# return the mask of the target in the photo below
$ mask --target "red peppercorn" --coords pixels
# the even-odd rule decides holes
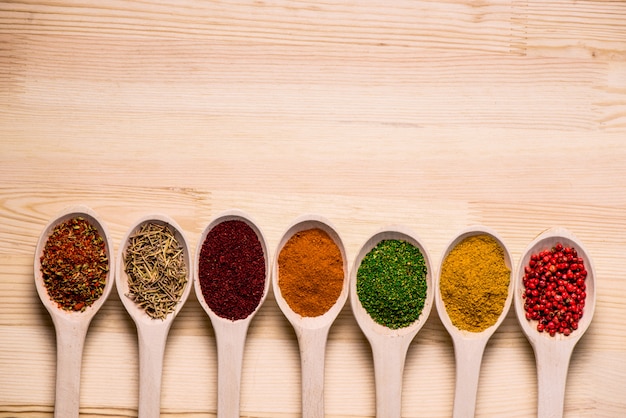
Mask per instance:
[[[523,282],[525,289],[522,296],[525,300],[524,307],[527,319],[539,321],[536,326],[538,332],[547,332],[553,337],[557,332],[566,336],[578,328],[578,322],[582,316],[586,295],[586,286],[585,279],[587,275],[584,265],[584,260],[578,256],[577,250],[557,242],[551,250],[544,250],[531,255],[528,265],[524,267],[524,273]]]

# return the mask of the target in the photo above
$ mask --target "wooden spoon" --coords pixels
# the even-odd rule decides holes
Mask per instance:
[[[346,302],[349,288],[347,258],[343,243],[338,234],[326,219],[316,216],[303,216],[298,219],[290,226],[281,239],[276,252],[273,267],[273,290],[279,307],[294,328],[299,343],[302,374],[302,418],[324,418],[324,367],[326,346],[329,329]],[[339,249],[343,258],[344,274],[343,288],[335,304],[325,314],[315,317],[302,317],[291,309],[282,295],[279,285],[279,279],[278,258],[283,247],[292,236],[301,231],[307,230],[317,228],[326,232],[333,240]]]
[[[36,287],[39,297],[50,314],[56,331],[57,358],[56,389],[54,415],[59,418],[74,418],[79,416],[80,398],[80,381],[83,347],[90,322],[109,296],[114,284],[113,261],[114,257],[112,244],[105,226],[97,219],[97,215],[90,208],[83,206],[75,206],[66,210],[55,219],[48,223],[42,232],[36,247],[34,263],[34,274]],[[100,298],[82,312],[70,312],[58,307],[57,303],[51,300],[46,289],[41,271],[41,258],[46,242],[56,226],[68,220],[77,217],[82,217],[97,229],[105,244],[109,268],[103,293]]]
[[[538,377],[538,418],[545,418],[562,417],[563,412],[566,382],[571,355],[575,346],[590,325],[594,313],[596,301],[595,282],[595,273],[591,258],[581,242],[569,231],[563,228],[552,228],[542,233],[528,245],[520,260],[515,278],[516,287],[515,292],[515,308],[517,317],[522,329],[534,350]],[[528,265],[531,255],[552,248],[559,242],[564,246],[576,248],[579,257],[583,258],[587,272],[586,283],[586,297],[583,315],[578,324],[578,329],[573,331],[568,337],[558,333],[552,337],[546,332],[538,332],[536,328],[536,321],[528,321],[525,316],[523,295],[524,291],[523,278],[525,273],[524,268]]]
[[[193,266],[190,259],[190,251],[182,230],[174,220],[165,215],[156,214],[141,218],[129,229],[121,244],[118,252],[116,278],[118,294],[125,308],[135,323],[137,328],[139,349],[139,397],[138,418],[158,417],[160,413],[160,401],[163,361],[167,337],[173,321],[182,308],[188,297],[192,287],[193,275]],[[124,266],[124,256],[129,244],[129,240],[145,223],[151,223],[170,226],[178,242],[183,249],[184,262],[187,268],[187,282],[181,297],[174,310],[164,319],[153,319],[138,305],[127,296],[129,291],[128,278]]]
[[[243,358],[246,337],[248,328],[251,321],[265,301],[270,285],[270,272],[271,260],[269,256],[267,243],[260,229],[252,219],[242,211],[232,210],[223,213],[211,222],[205,229],[201,235],[198,244],[195,258],[196,274],[199,274],[200,252],[207,236],[215,226],[226,221],[242,221],[252,228],[256,234],[262,247],[265,260],[265,285],[262,297],[254,311],[246,318],[234,321],[222,317],[213,312],[204,298],[199,278],[194,283],[196,296],[199,302],[208,315],[213,326],[216,338],[218,365],[218,393],[217,414],[218,418],[238,418],[240,414],[240,388]]]
[[[399,226],[379,231],[367,240],[361,248],[354,261],[354,265],[350,274],[350,294],[352,309],[357,322],[370,343],[372,349],[375,375],[376,399],[376,416],[382,418],[395,418],[401,416],[401,400],[403,373],[406,354],[412,340],[425,323],[430,313],[433,303],[433,273],[427,252],[413,232],[406,228]],[[363,259],[379,242],[384,240],[401,240],[406,241],[418,248],[423,255],[427,269],[427,294],[423,309],[418,319],[412,324],[406,327],[395,330],[376,323],[363,307],[357,295],[357,271]]]
[[[507,296],[501,313],[497,321],[491,326],[481,332],[472,332],[459,329],[452,322],[446,310],[439,286],[440,282],[441,266],[438,272],[435,284],[435,299],[438,312],[442,322],[452,338],[455,352],[456,364],[456,382],[453,417],[457,418],[474,416],[480,369],[485,346],[492,335],[504,320],[511,306],[514,289],[513,268],[510,254],[504,243],[495,232],[483,226],[474,226],[461,231],[449,244],[443,255],[441,264],[451,251],[462,241],[467,238],[478,235],[488,235],[495,239],[504,252],[504,263],[511,270]]]

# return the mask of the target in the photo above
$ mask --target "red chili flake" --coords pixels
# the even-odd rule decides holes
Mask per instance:
[[[97,229],[82,217],[75,217],[61,223],[54,228],[44,247],[40,260],[41,264],[41,271],[45,286],[50,299],[56,302],[60,308],[70,311],[83,311],[94,303],[103,293],[109,269],[105,243]]]
[[[586,286],[585,279],[587,275],[583,259],[578,257],[576,249],[557,243],[552,249],[539,252],[531,255],[528,265],[524,270],[523,284],[525,289],[523,294],[525,314],[528,321],[537,321],[537,331],[542,332],[546,331],[552,336],[560,333],[566,336],[578,328],[578,322],[583,315],[583,311],[586,295]]]
[[[238,220],[220,222],[207,235],[200,252],[198,277],[204,299],[213,312],[219,316],[233,321],[246,318],[255,310],[260,302],[264,292],[266,278],[265,273],[266,267],[263,249],[258,237],[252,228],[245,222]]]

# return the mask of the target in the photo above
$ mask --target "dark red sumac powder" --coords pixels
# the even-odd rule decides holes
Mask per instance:
[[[232,320],[245,319],[256,309],[263,295],[265,283],[265,260],[262,246],[255,232],[247,223],[237,220],[231,220],[219,223],[211,229],[202,245],[199,258],[198,275],[200,285],[204,299],[214,313],[221,317]]]

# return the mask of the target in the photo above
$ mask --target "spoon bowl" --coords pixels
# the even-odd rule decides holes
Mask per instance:
[[[34,275],[37,292],[44,306],[50,314],[55,327],[57,351],[57,360],[55,406],[54,411],[55,417],[79,417],[80,397],[80,376],[84,343],[90,322],[107,299],[113,287],[114,281],[113,259],[114,261],[113,247],[107,229],[99,220],[95,212],[86,206],[75,206],[65,210],[46,225],[39,238],[35,252],[34,265]],[[70,312],[59,307],[49,296],[46,288],[41,270],[41,259],[47,241],[55,228],[60,224],[66,221],[78,217],[83,218],[95,227],[105,244],[105,250],[108,257],[108,273],[102,295],[83,311]]]
[[[298,340],[301,360],[302,378],[302,417],[307,418],[322,418],[324,414],[324,369],[325,353],[328,334],[331,326],[345,304],[349,291],[347,256],[342,240],[334,228],[326,218],[313,215],[307,215],[299,218],[291,225],[283,235],[276,252],[273,267],[273,289],[277,303],[279,307],[294,329]],[[280,273],[278,265],[279,256],[286,243],[297,233],[315,228],[320,229],[328,234],[339,249],[342,257],[344,274],[343,286],[338,298],[332,306],[323,315],[312,317],[304,317],[293,311],[283,296],[279,285]]]
[[[522,329],[534,350],[538,377],[538,417],[561,417],[563,412],[565,389],[570,359],[574,348],[577,343],[589,327],[595,310],[596,301],[595,282],[595,272],[591,257],[581,242],[568,230],[564,228],[552,228],[542,233],[531,242],[522,255],[515,277],[515,312]],[[551,336],[546,332],[539,332],[536,328],[536,321],[528,321],[525,316],[523,293],[525,291],[523,281],[525,269],[533,254],[553,248],[557,243],[577,249],[578,257],[583,258],[585,267],[587,271],[586,284],[586,294],[584,312],[578,323],[578,329],[574,330],[569,336],[558,334]]]
[[[402,383],[406,354],[411,342],[428,319],[433,303],[434,294],[433,287],[433,272],[427,251],[413,232],[407,228],[400,226],[395,226],[377,232],[365,242],[356,256],[350,275],[350,296],[353,313],[359,326],[371,345],[374,365],[376,393],[376,417],[401,417],[401,403]],[[427,271],[426,277],[427,291],[423,309],[418,319],[406,328],[392,329],[375,322],[362,305],[357,293],[357,272],[365,256],[379,243],[384,240],[399,240],[408,242],[419,249],[424,258]]]
[[[194,282],[196,296],[200,304],[208,315],[215,332],[217,348],[218,366],[218,393],[217,416],[221,418],[236,418],[240,416],[240,389],[243,357],[246,337],[248,328],[252,320],[266,299],[270,285],[270,277],[271,261],[269,255],[267,243],[262,232],[255,222],[244,212],[237,210],[231,210],[222,213],[207,226],[200,237],[196,251],[195,258],[196,273],[198,276]],[[199,277],[200,273],[200,264],[202,247],[207,237],[214,228],[220,224],[229,221],[241,221],[250,227],[256,235],[262,248],[265,265],[265,278],[263,294],[253,311],[246,318],[233,320],[222,317],[213,311],[205,299]]]
[[[167,336],[174,320],[186,302],[193,284],[193,267],[187,242],[180,226],[168,216],[160,214],[141,217],[127,232],[118,251],[116,277],[118,294],[125,308],[135,323],[138,335],[139,353],[139,394],[138,417],[145,418],[159,416],[160,412],[160,401],[163,361]],[[173,311],[163,319],[155,319],[149,316],[146,311],[127,296],[129,291],[128,278],[124,265],[124,259],[132,236],[148,223],[152,223],[170,227],[183,252],[183,257],[187,272],[187,281],[182,294]]]
[[[484,226],[474,226],[462,230],[448,245],[441,259],[441,264],[435,282],[435,300],[440,319],[450,335],[454,346],[456,362],[456,382],[453,417],[457,418],[474,416],[480,368],[485,347],[490,338],[506,317],[512,303],[515,285],[512,260],[508,249],[496,232]],[[452,250],[465,239],[480,235],[486,235],[494,239],[504,252],[504,263],[510,271],[507,297],[502,310],[496,322],[481,332],[473,332],[459,329],[452,322],[445,306],[440,287],[440,278],[443,263]]]

